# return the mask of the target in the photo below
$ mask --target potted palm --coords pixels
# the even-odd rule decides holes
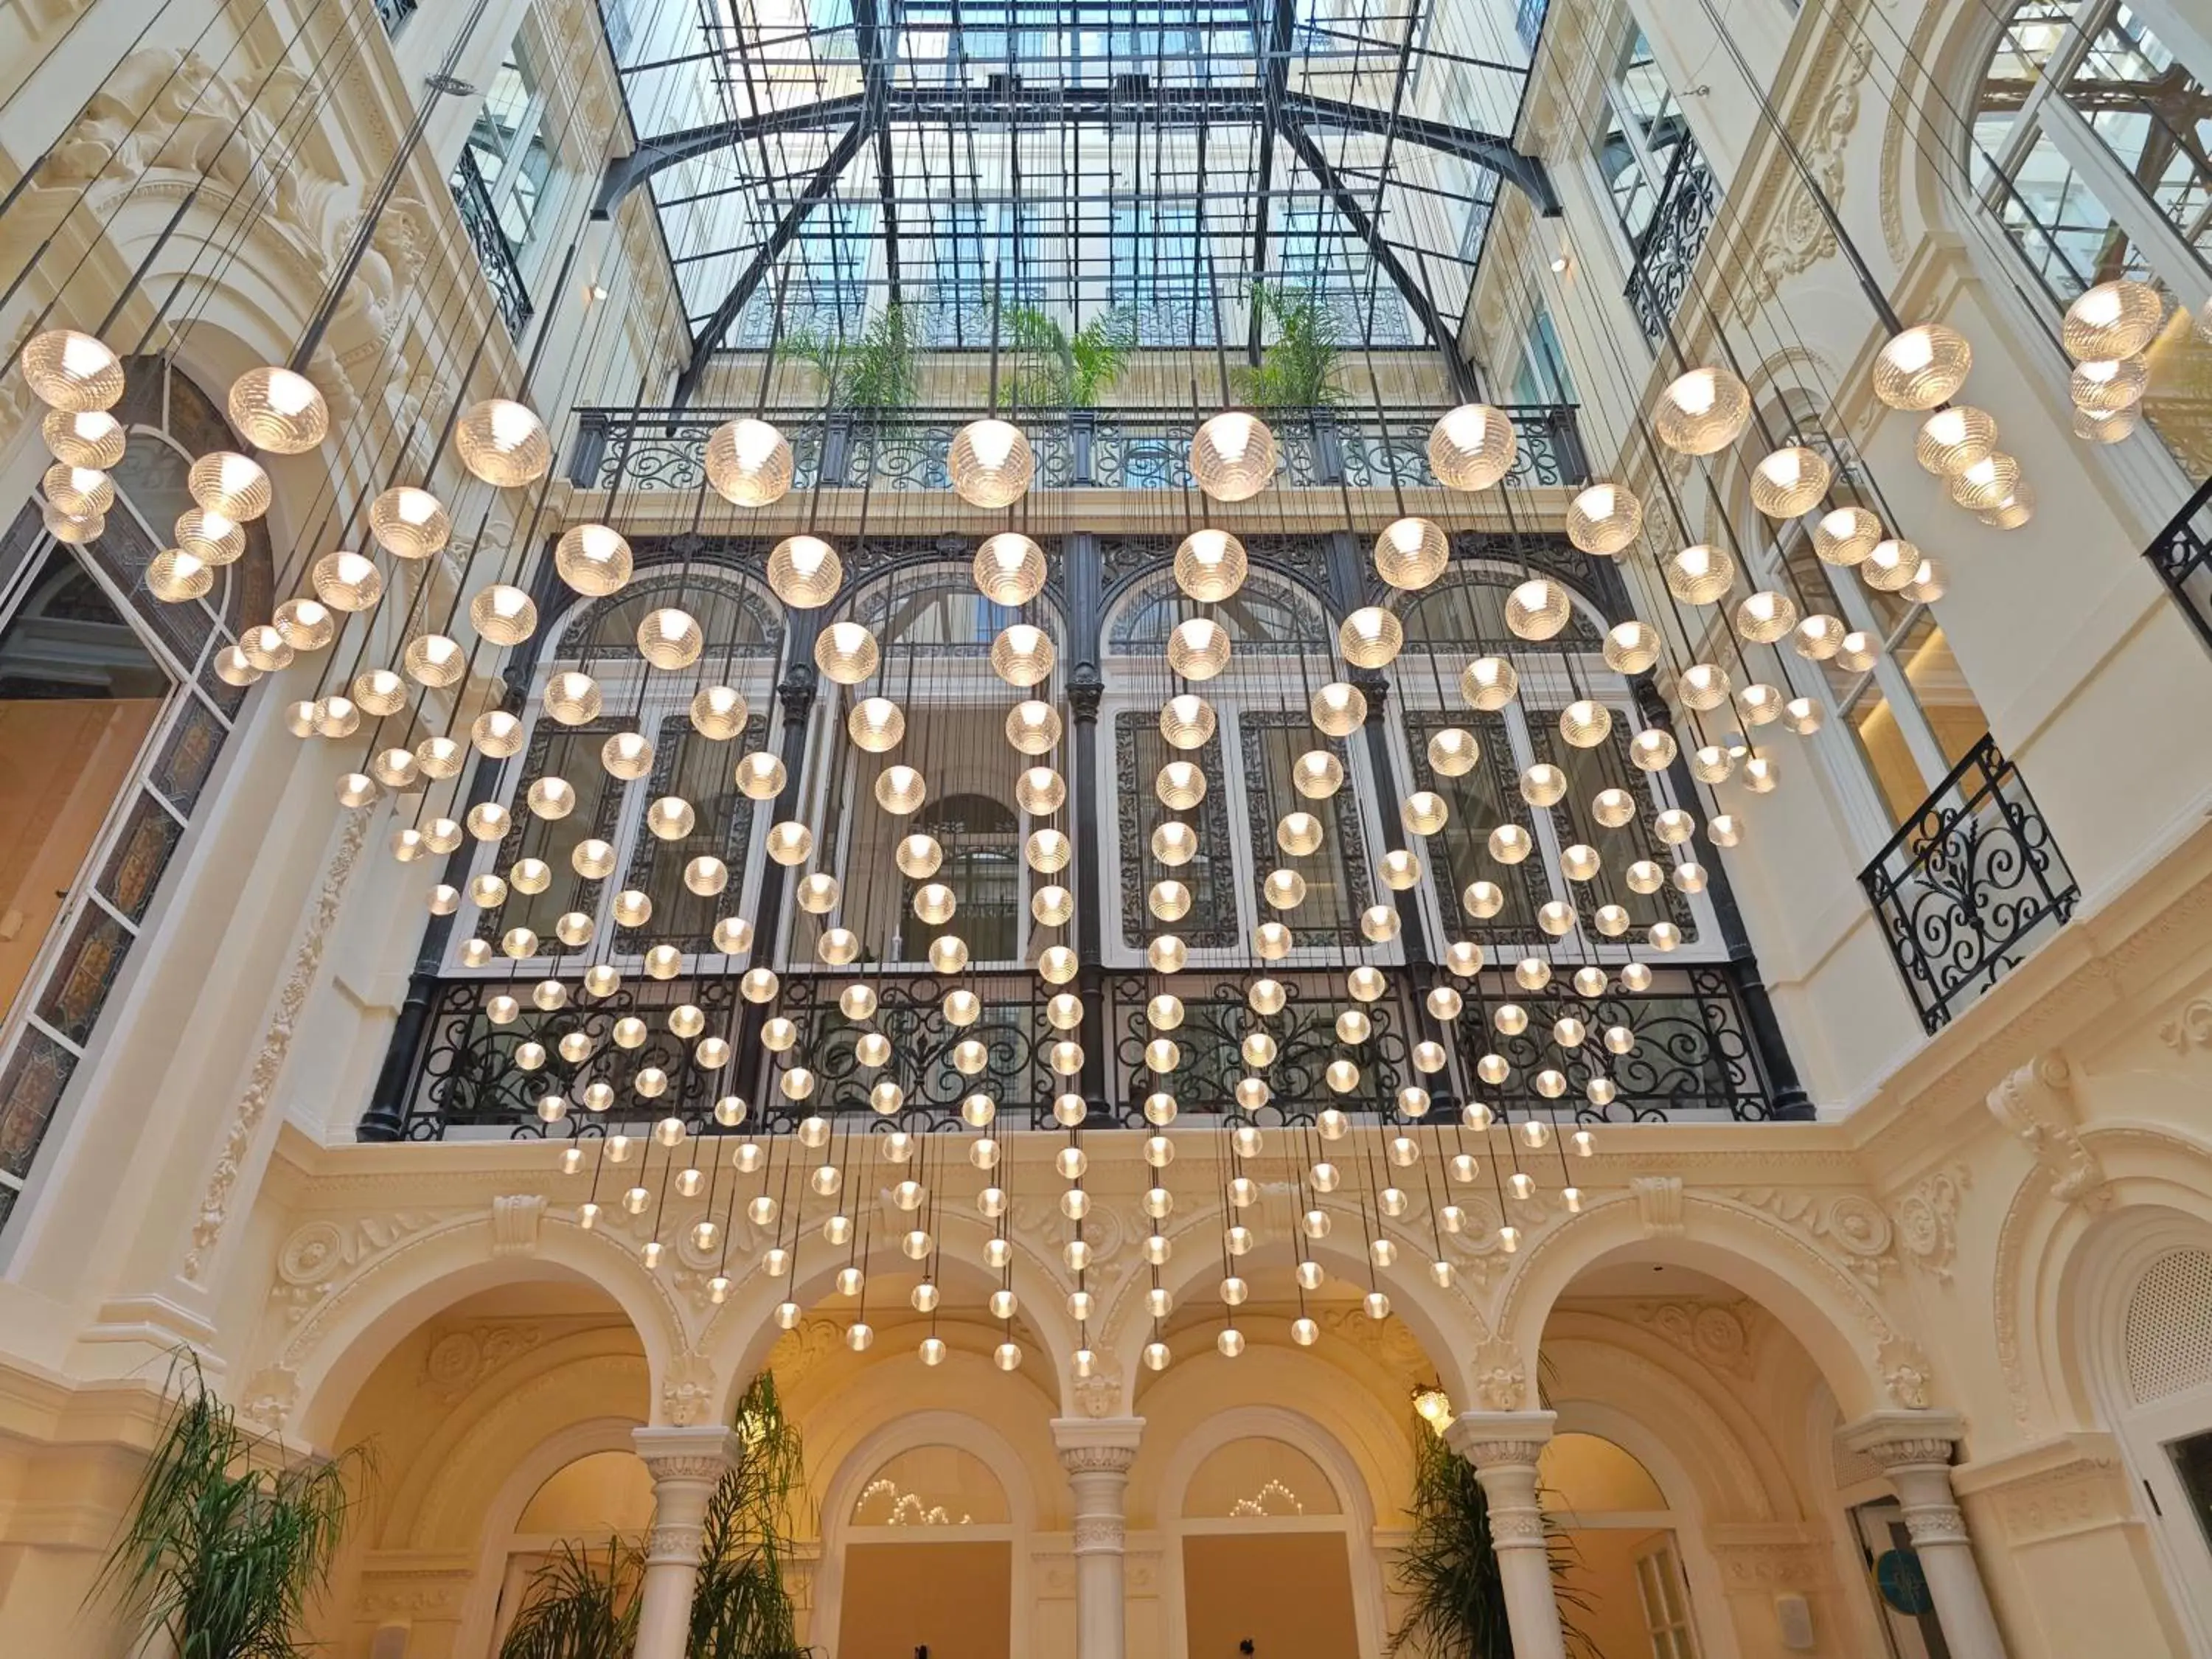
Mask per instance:
[[[771,1373],[763,1373],[748,1388],[738,1415],[738,1457],[717,1488],[707,1511],[686,1649],[688,1659],[801,1659],[807,1651],[797,1640],[795,1607],[784,1583],[793,1507],[803,1483],[803,1449],[798,1430],[784,1415]],[[637,1638],[644,1559],[635,1541],[617,1538],[600,1550],[566,1541],[533,1573],[521,1607],[500,1650],[500,1659],[629,1659]]]
[[[283,1659],[306,1651],[299,1633],[311,1603],[327,1579],[355,1499],[350,1482],[368,1467],[366,1450],[356,1448],[326,1462],[291,1460],[278,1443],[240,1428],[232,1408],[209,1390],[196,1360],[185,1360],[171,1375],[175,1395],[129,1514],[94,1589],[119,1602],[139,1631],[142,1646],[163,1638],[179,1659]]]
[[[1342,476],[1339,441],[1331,410],[1346,398],[1338,378],[1342,341],[1335,318],[1317,296],[1305,290],[1260,281],[1254,284],[1251,304],[1270,338],[1256,364],[1239,367],[1233,374],[1236,395],[1251,409],[1302,414],[1313,430],[1316,479],[1331,483]]]
[[[894,301],[868,319],[856,337],[804,328],[786,337],[784,350],[814,367],[821,381],[823,402],[830,416],[825,426],[821,475],[825,483],[847,483],[852,416],[858,412],[879,419],[884,413],[913,407],[920,390],[917,324],[904,306]]]
[[[1001,406],[1066,410],[1071,440],[1071,477],[1077,484],[1092,482],[1096,411],[1100,396],[1124,374],[1136,343],[1136,319],[1130,308],[1117,306],[1096,314],[1071,337],[1054,317],[1034,307],[1009,307],[1004,318],[1014,369],[999,395]]]

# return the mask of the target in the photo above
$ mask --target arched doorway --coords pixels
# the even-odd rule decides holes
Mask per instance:
[[[1614,1443],[1593,1433],[1565,1432],[1547,1443],[1538,1462],[1546,1507],[1560,1527],[1569,1548],[1560,1589],[1572,1601],[1567,1616],[1595,1659],[1702,1659],[1677,1534],[1676,1517],[1659,1486],[1640,1462]]]
[[[495,1655],[527,1595],[533,1576],[563,1544],[582,1547],[603,1557],[616,1539],[641,1539],[652,1525],[654,1505],[652,1478],[642,1462],[632,1452],[611,1449],[591,1453],[569,1462],[544,1480],[529,1498],[505,1543],[489,1652]]]
[[[1351,1574],[1350,1523],[1335,1486],[1312,1457],[1284,1440],[1253,1435],[1222,1444],[1200,1462],[1184,1492],[1179,1524],[1187,1659],[1356,1659],[1360,1651]]]
[[[973,1453],[948,1445],[924,1445],[896,1453],[860,1483],[853,1498],[843,1534],[842,1585],[836,1646],[840,1659],[914,1659],[925,1650],[934,1659],[1011,1659],[1014,1534],[1005,1491],[996,1475]]]

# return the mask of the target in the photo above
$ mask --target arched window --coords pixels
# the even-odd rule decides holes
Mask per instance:
[[[1316,734],[1308,712],[1313,691],[1340,676],[1333,626],[1313,592],[1285,574],[1256,564],[1230,601],[1197,605],[1178,592],[1164,544],[1161,565],[1133,580],[1116,600],[1106,623],[1108,696],[1101,715],[1101,789],[1116,804],[1105,880],[1119,907],[1106,940],[1109,959],[1125,965],[1141,962],[1147,940],[1166,931],[1182,939],[1201,964],[1206,951],[1246,953],[1254,929],[1264,920],[1286,921],[1296,945],[1290,963],[1335,961],[1345,947],[1368,948],[1358,927],[1361,911],[1377,901],[1371,851],[1378,843],[1365,744]],[[1158,791],[1163,768],[1182,756],[1161,732],[1163,702],[1185,688],[1200,691],[1216,715],[1215,732],[1191,754],[1208,780],[1204,797],[1191,805],[1170,806]],[[1166,667],[1167,637],[1182,618],[1210,616],[1231,638],[1231,659],[1221,674],[1187,688]],[[1319,800],[1298,793],[1291,773],[1300,755],[1319,747],[1336,756],[1355,783]],[[1280,850],[1277,830],[1285,814],[1308,811],[1322,822],[1322,842],[1316,852],[1295,857]],[[1275,868],[1294,868],[1305,883],[1304,899],[1288,914],[1267,905],[1261,884]],[[1171,820],[1196,830],[1194,856],[1169,866],[1154,852],[1155,836]],[[1164,879],[1180,883],[1191,895],[1188,913],[1164,921],[1153,909],[1154,888]]]
[[[958,1447],[932,1445],[914,1448],[889,1458],[857,1489],[841,1530],[842,1592],[837,1600],[835,1649],[843,1653],[900,1655],[919,1652],[1004,1656],[1008,1652],[1016,1604],[1015,1531],[1004,1486],[981,1459]]]
[[[1666,920],[1680,927],[1686,948],[1716,955],[1723,950],[1703,898],[1665,886],[1646,895],[1626,883],[1629,865],[1644,860],[1668,869],[1675,860],[1652,830],[1656,811],[1675,804],[1665,780],[1633,766],[1628,744],[1642,724],[1628,685],[1599,654],[1608,619],[1577,594],[1566,627],[1540,647],[1515,635],[1504,621],[1505,599],[1530,573],[1510,549],[1462,538],[1452,566],[1440,582],[1399,602],[1407,641],[1393,673],[1402,766],[1413,787],[1439,793],[1450,813],[1451,832],[1426,839],[1430,884],[1445,938],[1472,938],[1492,948],[1540,944],[1538,909],[1553,899],[1571,902],[1587,927],[1601,906],[1619,905],[1631,921],[1624,943],[1640,941],[1653,924]],[[1462,670],[1480,657],[1504,658],[1518,674],[1517,695],[1494,712],[1472,708],[1462,686]],[[1600,702],[1611,716],[1607,735],[1589,748],[1565,741],[1560,714],[1581,699]],[[1472,733],[1480,751],[1473,767],[1455,775],[1436,766],[1437,736],[1453,729]],[[1531,805],[1522,779],[1540,763],[1558,767],[1567,781],[1564,795],[1547,809]],[[1617,828],[1599,822],[1594,802],[1605,789],[1624,790],[1638,803],[1635,817]],[[1516,863],[1500,860],[1491,848],[1492,831],[1509,824],[1528,832],[1534,849]],[[1562,870],[1562,854],[1576,844],[1597,849],[1602,861],[1593,880],[1571,882]],[[1479,882],[1496,890],[1486,896],[1473,890]]]
[[[1571,1546],[1562,1585],[1579,1592],[1577,1626],[1601,1652],[1650,1652],[1660,1659],[1698,1659],[1701,1651],[1677,1539],[1677,1522],[1661,1489],[1641,1462],[1613,1442],[1593,1434],[1570,1432],[1555,1435],[1540,1453],[1538,1470],[1547,1512],[1556,1516]]]
[[[1255,1435],[1230,1441],[1209,1453],[1190,1476],[1176,1522],[1188,1652],[1231,1655],[1248,1639],[1260,1653],[1347,1655],[1365,1650],[1352,1578],[1352,1524],[1335,1487],[1315,1457],[1283,1439]]]
[[[66,1085],[93,1041],[98,1019],[155,903],[161,878],[190,821],[246,695],[213,675],[214,653],[234,640],[241,615],[266,615],[270,574],[268,530],[260,521],[248,526],[247,550],[204,599],[172,605],[152,598],[143,575],[191,499],[185,483],[191,459],[208,451],[240,447],[214,401],[161,358],[127,359],[125,395],[113,412],[127,428],[126,453],[112,471],[118,494],[100,538],[81,547],[61,544],[45,533],[37,503],[26,504],[0,537],[0,1224],[14,1206]]]
[[[2204,379],[2212,349],[2194,334],[2190,312],[2206,300],[2205,263],[2212,255],[2212,159],[2205,137],[2212,84],[2212,32],[2190,25],[2187,8],[2150,16],[2120,0],[2018,0],[1999,36],[1975,100],[1968,167],[1977,192],[2057,308],[2093,284],[2125,276],[2155,283],[2183,307],[2150,349],[2152,387],[2142,405],[2148,419],[2194,478],[2212,471],[2212,432]]]
[[[713,923],[722,915],[743,915],[758,877],[754,849],[766,829],[766,811],[734,786],[734,763],[742,754],[766,746],[784,627],[775,603],[732,572],[650,567],[617,594],[576,605],[547,629],[523,714],[530,726],[523,751],[505,763],[499,794],[511,813],[511,829],[500,842],[477,844],[469,873],[510,876],[520,860],[541,860],[551,871],[550,883],[536,894],[514,889],[504,904],[477,912],[474,937],[495,945],[518,926],[537,934],[539,964],[586,955],[626,968],[654,945],[671,945],[689,955],[713,953]],[[673,605],[700,617],[721,658],[703,657],[696,674],[650,672],[636,650],[637,625],[647,611]],[[708,738],[691,722],[689,705],[701,674],[735,687],[746,698],[750,714],[735,740]],[[602,714],[581,726],[563,726],[544,714],[543,687],[555,672],[588,671],[601,685]],[[611,737],[641,732],[653,746],[646,776],[628,781],[609,773],[604,754]],[[652,801],[673,794],[693,805],[696,827],[683,837],[666,841],[647,831],[643,818]],[[703,896],[687,887],[683,872],[693,859],[711,854],[728,865],[732,890]],[[546,778],[563,779],[574,792],[574,805],[564,817],[543,818],[528,808],[528,789]],[[615,849],[614,874],[601,880],[578,872],[571,860],[585,840],[605,841]],[[616,897],[623,892],[642,893],[650,907],[641,925],[616,925]],[[558,934],[560,919],[573,913],[592,919],[591,940],[571,947]],[[519,971],[514,960],[497,954],[489,970],[504,976]],[[456,938],[454,967],[466,969]]]

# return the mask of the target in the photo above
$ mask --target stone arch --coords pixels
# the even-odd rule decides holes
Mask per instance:
[[[1887,1237],[1890,1224],[1871,1200],[1850,1194],[1805,1195],[1802,1212],[1793,1192],[1729,1199],[1694,1192],[1680,1194],[1680,1221],[1656,1228],[1645,1224],[1643,1203],[1620,1199],[1601,1204],[1545,1234],[1521,1253],[1500,1300],[1497,1330],[1509,1363],[1522,1369],[1524,1398],[1536,1396],[1535,1358],[1551,1310],[1580,1273],[1613,1255],[1689,1267],[1728,1282],[1758,1302],[1796,1338],[1825,1376],[1849,1419],[1888,1406],[1924,1407],[1928,1366],[1924,1356],[1899,1333],[1872,1291],[1849,1268],[1758,1204],[1771,1195],[1784,1213],[1820,1214],[1829,1234],[1864,1244]],[[1846,1259],[1874,1263],[1862,1270],[1879,1274],[1878,1256],[1863,1256],[1839,1243]]]
[[[709,1421],[731,1421],[746,1386],[765,1364],[782,1331],[773,1316],[776,1305],[788,1298],[810,1310],[831,1293],[837,1271],[849,1263],[842,1255],[827,1255],[809,1262],[802,1253],[799,1272],[781,1279],[756,1271],[738,1282],[726,1303],[714,1312],[699,1337],[698,1352],[714,1391]],[[1066,1286],[1018,1212],[1009,1236],[1014,1246],[1011,1283],[1019,1304],[1018,1318],[1036,1335],[1063,1409],[1072,1411],[1073,1356],[1079,1345],[1075,1328],[1064,1311]],[[992,1234],[977,1218],[940,1212],[938,1231],[942,1238],[938,1281],[951,1299],[957,1289],[978,1301],[999,1285],[998,1276],[980,1266],[982,1244]],[[911,1272],[914,1267],[899,1251],[896,1233],[878,1227],[865,1256],[854,1258],[868,1273]]]
[[[580,1280],[605,1293],[628,1318],[647,1356],[653,1422],[696,1420],[696,1405],[678,1387],[678,1358],[689,1354],[685,1322],[664,1279],[651,1273],[621,1244],[562,1221],[539,1226],[536,1244],[523,1254],[496,1255],[495,1223],[487,1214],[432,1224],[379,1248],[369,1244],[349,1273],[318,1283],[319,1298],[247,1386],[249,1407],[261,1401],[263,1419],[316,1446],[326,1445],[367,1377],[400,1338],[439,1310],[471,1295],[506,1285],[551,1279]],[[360,1235],[358,1224],[318,1218],[295,1229],[278,1251],[279,1276],[297,1284],[319,1259],[343,1259]]]
[[[1023,1615],[1030,1602],[1030,1551],[1024,1545],[1041,1530],[1043,1517],[1032,1468],[998,1426],[965,1410],[937,1409],[914,1410],[885,1420],[845,1450],[832,1474],[820,1484],[820,1568],[816,1580],[809,1640],[832,1651],[841,1613],[848,1519],[860,1484],[899,1453],[932,1445],[949,1446],[973,1455],[990,1471],[1004,1492],[1012,1530],[1011,1619],[1013,1652],[1018,1659],[1029,1650],[1028,1622]],[[999,1376],[979,1361],[982,1378]]]
[[[1425,1274],[1400,1274],[1388,1286],[1392,1314],[1413,1334],[1443,1388],[1456,1400],[1473,1398],[1473,1370],[1486,1349],[1490,1330],[1481,1314],[1462,1291],[1437,1288]],[[1115,1403],[1100,1415],[1134,1415],[1136,1389],[1146,1372],[1141,1358],[1152,1329],[1140,1304],[1152,1281],[1148,1272],[1132,1271],[1093,1325],[1106,1381],[1115,1389]],[[1194,1233],[1211,1232],[1218,1221],[1200,1218],[1168,1235],[1179,1247],[1159,1276],[1179,1309],[1194,1293],[1212,1300],[1211,1285],[1220,1278],[1219,1256],[1206,1249],[1192,1248]],[[1368,1268],[1363,1249],[1332,1238],[1301,1241],[1300,1251],[1330,1273],[1364,1281]],[[1264,1243],[1246,1259],[1246,1278],[1288,1273],[1294,1264],[1287,1242]]]

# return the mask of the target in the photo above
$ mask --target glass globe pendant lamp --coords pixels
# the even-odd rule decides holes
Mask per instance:
[[[228,393],[227,408],[233,426],[257,449],[283,455],[301,454],[318,447],[329,434],[329,410],[321,392],[302,375],[287,368],[270,366],[249,370],[234,382]]]
[[[1206,496],[1233,503],[1251,499],[1272,483],[1277,459],[1275,437],[1266,422],[1257,416],[1243,410],[1225,410],[1201,423],[1192,441],[1190,466],[1194,479]]]
[[[1754,507],[1767,517],[1778,520],[1795,518],[1814,508],[1826,495],[1832,478],[1832,470],[1824,456],[1802,445],[1778,448],[1761,459],[1752,471],[1751,491]]]
[[[1023,755],[1039,756],[1048,753],[1060,742],[1064,729],[1060,714],[1049,703],[1032,699],[1018,703],[1006,717],[1005,730],[1009,744]]]
[[[694,696],[690,706],[690,719],[695,731],[712,741],[730,741],[741,735],[750,712],[745,696],[730,686],[718,684],[703,687]]]
[[[1749,392],[1741,381],[1728,371],[1714,367],[1699,367],[1680,376],[1661,391],[1654,414],[1654,430],[1661,442],[1680,453],[1701,457],[1716,453],[1735,441],[1750,421],[1751,405]]]
[[[2090,360],[2077,364],[2069,380],[2069,395],[2077,408],[2106,412],[2132,407],[2142,400],[2148,386],[2148,366],[2138,357],[2114,360]]]
[[[1997,439],[1997,424],[1987,412],[1967,405],[1952,405],[1932,413],[1922,425],[1915,443],[1915,459],[1926,471],[1941,477],[1954,479],[1993,454]]]
[[[1233,596],[1244,583],[1249,564],[1245,550],[1236,537],[1220,530],[1202,529],[1184,538],[1175,555],[1174,571],[1178,587],[1188,597],[1203,603],[1218,603]]]
[[[771,550],[765,574],[770,590],[787,605],[798,610],[816,609],[836,596],[842,581],[842,568],[839,556],[829,543],[808,533],[786,538]]]
[[[1403,592],[1428,587],[1442,576],[1449,562],[1450,542],[1443,529],[1430,520],[1411,515],[1395,520],[1379,533],[1374,547],[1376,573],[1388,586]]]
[[[538,619],[535,604],[525,592],[510,585],[496,582],[485,587],[472,598],[470,606],[471,623],[481,637],[491,644],[511,647],[523,643],[534,634]]]
[[[74,467],[58,461],[46,471],[41,481],[41,490],[48,502],[64,513],[77,518],[102,515],[113,505],[116,487],[108,474],[97,469]]]
[[[450,517],[443,504],[429,491],[412,486],[397,486],[380,494],[372,504],[369,516],[372,533],[378,544],[395,556],[410,561],[433,557],[448,544],[452,527]]]
[[[679,608],[664,607],[652,611],[640,622],[636,636],[637,650],[648,664],[663,671],[674,672],[689,666],[698,659],[704,644],[703,632],[697,620]]]
[[[1949,480],[1948,489],[1955,503],[1971,511],[1984,512],[1993,510],[2011,496],[2021,480],[2021,465],[2014,457],[1995,450]]]
[[[1874,370],[1875,393],[1887,406],[1901,410],[1926,410],[1947,401],[1963,386],[1972,364],[1972,349],[1963,335],[1942,324],[1925,324],[1906,328],[1887,341],[1878,354]]]
[[[235,521],[250,521],[264,515],[272,502],[273,492],[268,475],[259,465],[246,456],[231,452],[214,452],[200,457],[190,468],[186,486],[200,507]]]
[[[195,507],[179,514],[173,527],[178,545],[213,565],[226,565],[235,562],[244,555],[246,539],[242,527],[222,515]]]
[[[104,410],[72,411],[57,409],[48,411],[41,423],[41,436],[57,459],[71,465],[104,470],[112,469],[122,458],[125,449],[126,431],[112,415]]]
[[[720,424],[709,436],[704,458],[708,481],[718,495],[735,507],[758,507],[771,505],[787,495],[795,477],[793,453],[787,440],[771,423],[752,417],[743,417]]]
[[[1367,701],[1358,688],[1347,683],[1333,682],[1318,688],[1310,702],[1310,716],[1316,728],[1327,736],[1344,738],[1364,725],[1368,713]]]
[[[454,446],[465,468],[476,477],[499,489],[519,487],[535,482],[550,470],[552,453],[549,434],[541,418],[526,405],[511,399],[495,398],[483,400],[465,412],[454,427]]]
[[[1484,404],[1465,404],[1449,411],[1436,422],[1426,445],[1432,475],[1447,488],[1472,491],[1490,488],[1502,480],[1511,468],[1516,453],[1516,437],[1510,419],[1499,410]]]
[[[1028,440],[1018,428],[1003,420],[988,416],[966,424],[955,436],[947,455],[947,469],[953,489],[968,504],[988,510],[1009,507],[1029,489],[1034,470],[1034,455]]]
[[[989,660],[994,672],[1008,685],[1026,690],[1042,684],[1051,676],[1057,657],[1049,635],[1033,624],[1016,622],[1001,631],[990,647]]]
[[[574,592],[586,597],[603,597],[618,591],[629,580],[633,564],[633,553],[625,538],[605,524],[586,523],[572,526],[559,538],[555,549],[556,571]]]
[[[1173,748],[1188,751],[1202,748],[1215,734],[1218,716],[1209,702],[1194,693],[1182,693],[1168,700],[1162,708],[1159,726],[1164,739]]]
[[[2096,283],[2079,295],[2067,309],[2062,329],[2062,343],[2067,353],[2077,362],[2130,358],[2147,349],[2165,323],[2166,306],[2156,289],[2130,278]]]
[[[817,636],[814,649],[817,667],[835,684],[858,684],[877,672],[880,653],[874,636],[864,625],[848,620],[829,624]]]
[[[158,553],[149,565],[146,580],[149,591],[164,603],[183,603],[203,597],[213,588],[214,568],[191,553],[178,549],[169,549]]]
[[[1350,612],[1339,626],[1338,647],[1345,659],[1357,668],[1375,669],[1385,667],[1396,659],[1403,645],[1403,626],[1395,613],[1378,606],[1366,606]]]
[[[1215,678],[1228,667],[1232,649],[1228,631],[1209,617],[1194,616],[1178,623],[1168,638],[1167,658],[1171,671],[1186,680],[1201,681]]]
[[[1816,556],[1825,563],[1839,567],[1855,566],[1864,560],[1884,535],[1881,520],[1867,508],[1853,505],[1838,507],[1815,520],[1811,535]]]
[[[899,745],[905,731],[905,716],[897,703],[886,697],[870,697],[855,703],[847,718],[848,734],[854,745],[867,753],[885,753]]]
[[[122,398],[125,380],[119,356],[96,337],[76,330],[55,329],[39,333],[25,344],[19,359],[27,384],[33,393],[52,408],[67,413],[86,413],[109,410]]]
[[[322,556],[313,568],[310,579],[318,598],[333,611],[352,613],[373,609],[383,592],[383,577],[373,561],[355,551],[340,550]]]
[[[1622,485],[1601,482],[1582,489],[1570,502],[1565,525],[1571,541],[1582,552],[1603,556],[1617,555],[1633,543],[1643,522],[1643,510],[1638,498]]]
[[[1571,616],[1571,603],[1563,586],[1547,578],[1537,577],[1519,583],[1508,596],[1504,614],[1509,627],[1516,636],[1536,642],[1553,639],[1565,628]]]
[[[1013,609],[1027,603],[1042,591],[1048,574],[1044,552],[1033,539],[1019,532],[1006,532],[985,538],[973,561],[973,573],[977,590],[994,604]]]

